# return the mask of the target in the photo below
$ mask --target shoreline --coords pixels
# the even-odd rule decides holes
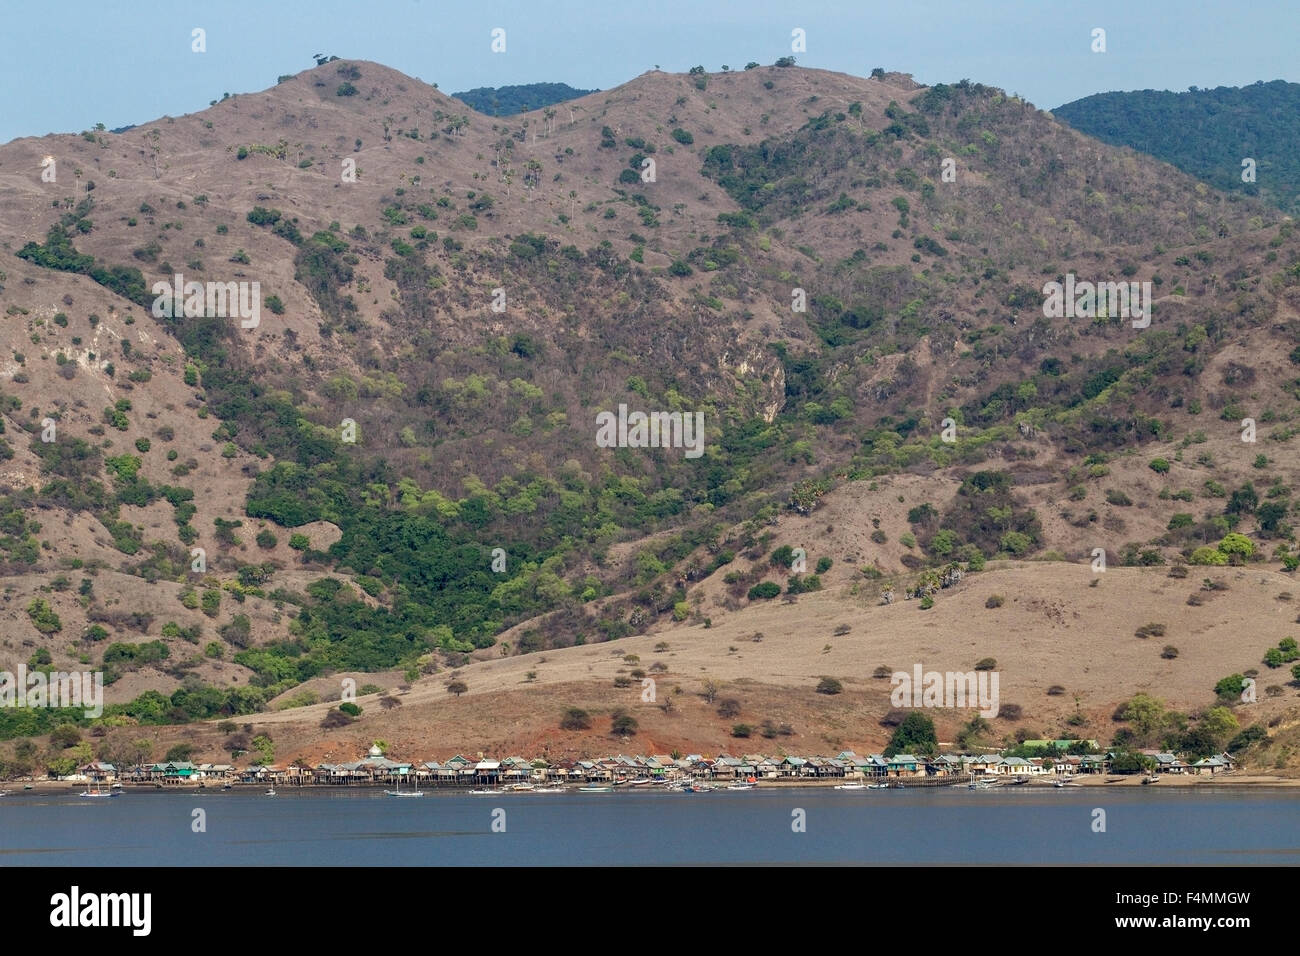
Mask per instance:
[[[1300,778],[1278,777],[1259,774],[1243,775],[1235,774],[1171,776],[1161,777],[1155,784],[1143,785],[1143,774],[1118,776],[1098,774],[1077,778],[1066,787],[1056,788],[1055,778],[1031,779],[1023,784],[1000,781],[989,790],[1053,789],[1073,789],[1107,787],[1160,787],[1184,790],[1200,787],[1265,788],[1284,789],[1300,787]],[[935,782],[936,778],[917,778],[914,783],[905,778],[881,781],[831,777],[802,780],[758,780],[756,790],[832,788],[847,783],[889,783],[888,789],[923,790],[968,788],[969,778],[953,778],[949,781]],[[79,793],[93,784],[86,782],[53,781],[44,780],[0,783],[0,790],[16,796],[25,793]],[[126,793],[222,792],[227,784],[124,782],[120,789]],[[392,782],[347,784],[286,783],[275,784],[277,792],[318,791],[381,791],[394,787]],[[440,786],[427,780],[416,784],[426,793],[460,793],[468,795],[470,791],[488,789],[504,794],[530,792],[475,784],[460,786]],[[596,783],[548,783],[544,786],[561,786],[567,792],[578,793],[581,786],[611,786],[614,792],[663,792],[663,785],[637,786]],[[230,792],[264,791],[268,784],[230,781]],[[702,781],[718,792],[726,791],[732,780]]]

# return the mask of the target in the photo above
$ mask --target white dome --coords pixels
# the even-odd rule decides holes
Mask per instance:
[[[378,757],[382,756],[382,750],[376,745],[372,745],[368,752],[369,756],[374,757]]]

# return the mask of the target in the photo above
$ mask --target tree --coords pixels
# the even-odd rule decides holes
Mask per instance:
[[[720,690],[720,686],[713,678],[705,678],[702,684],[702,693],[707,703],[713,704]]]
[[[927,715],[915,710],[910,712],[896,729],[883,755],[887,757],[892,757],[900,753],[920,754],[930,756],[938,752],[938,744],[933,721]]]
[[[842,692],[843,688],[841,682],[831,677],[822,677],[819,682],[816,688],[816,692],[828,695],[836,695]]]
[[[1163,702],[1144,693],[1138,693],[1120,710],[1123,719],[1134,724],[1137,733],[1144,741],[1162,726],[1165,713],[1165,708]]]
[[[1239,699],[1245,684],[1245,677],[1241,674],[1235,673],[1217,681],[1214,690],[1216,696],[1223,700]]]
[[[468,688],[465,682],[460,680],[456,680],[449,683],[446,688],[448,692],[458,697],[467,692]]]
[[[1201,719],[1199,726],[1211,735],[1212,739],[1216,742],[1216,747],[1221,748],[1224,742],[1231,738],[1240,728],[1238,720],[1228,708],[1223,706],[1217,706],[1207,711]]]
[[[637,720],[623,710],[618,708],[611,716],[611,733],[620,736],[630,736],[636,733],[638,726]]]
[[[570,731],[587,730],[590,726],[590,720],[589,715],[585,710],[575,707],[569,707],[563,714],[560,724],[561,729]]]
[[[718,716],[729,719],[739,716],[741,709],[739,701],[731,698],[721,700],[718,707]]]
[[[170,748],[167,752],[164,758],[166,762],[182,762],[189,761],[195,749],[193,745],[185,743],[180,743]]]
[[[139,765],[147,763],[150,759],[153,752],[153,742],[145,738],[139,738],[132,742],[131,746],[132,756],[132,764]]]
[[[67,749],[81,742],[81,733],[74,724],[61,724],[50,733],[50,743],[52,748]]]

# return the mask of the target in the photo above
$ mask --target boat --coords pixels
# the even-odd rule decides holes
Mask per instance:
[[[83,797],[94,798],[108,798],[120,796],[121,791],[110,790],[106,791],[96,783],[92,788],[78,794]]]
[[[876,790],[882,790],[888,788],[888,784],[884,783],[875,783],[867,785],[867,789]]]
[[[566,791],[564,787],[557,786],[555,787],[539,787],[531,789],[529,792],[550,794],[555,793],[562,793]]]
[[[976,778],[973,773],[968,784],[968,789],[975,790],[987,790],[996,788],[999,784],[997,780],[987,777]]]
[[[269,788],[269,789],[265,791],[265,795],[273,797],[277,795],[277,791],[273,788]]]
[[[752,783],[737,783],[729,785],[726,789],[732,791],[747,791],[756,789],[756,785]]]
[[[398,797],[424,797],[424,792],[417,789],[405,791],[401,790],[401,781],[399,777],[396,790],[389,790],[385,789],[384,793],[389,796]]]
[[[834,789],[839,790],[867,790],[867,785],[860,783],[845,783],[847,784],[835,785]]]
[[[1064,788],[1071,787],[1082,788],[1081,784],[1072,780],[1069,779],[1065,780],[1058,780],[1053,783],[1054,787],[1059,788]]]
[[[1152,774],[1141,779],[1143,785],[1153,784],[1159,781],[1158,775]]]
[[[0,791],[0,797],[2,797],[10,795],[12,791],[10,791],[4,790],[6,791]]]
[[[641,787],[653,784],[655,781],[650,778],[641,778],[629,781],[629,785],[635,787]]]
[[[492,795],[501,793],[502,791],[495,789],[470,789],[467,794],[474,795]]]
[[[588,793],[604,793],[613,792],[613,786],[584,786],[579,788],[579,792]]]

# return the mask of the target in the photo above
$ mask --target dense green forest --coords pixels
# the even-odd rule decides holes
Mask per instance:
[[[1148,153],[1221,189],[1256,196],[1291,213],[1300,212],[1300,85],[1278,80],[1239,88],[1226,87],[1204,90],[1193,87],[1183,93],[1150,90],[1097,94],[1063,105],[1052,111],[1057,118],[1102,141]],[[1255,159],[1255,182],[1243,181],[1244,159]]]
[[[508,116],[539,109],[589,94],[598,90],[577,89],[563,83],[534,83],[524,85],[504,86],[496,88],[482,87],[452,94],[453,97],[462,101],[478,112],[493,116]]]

